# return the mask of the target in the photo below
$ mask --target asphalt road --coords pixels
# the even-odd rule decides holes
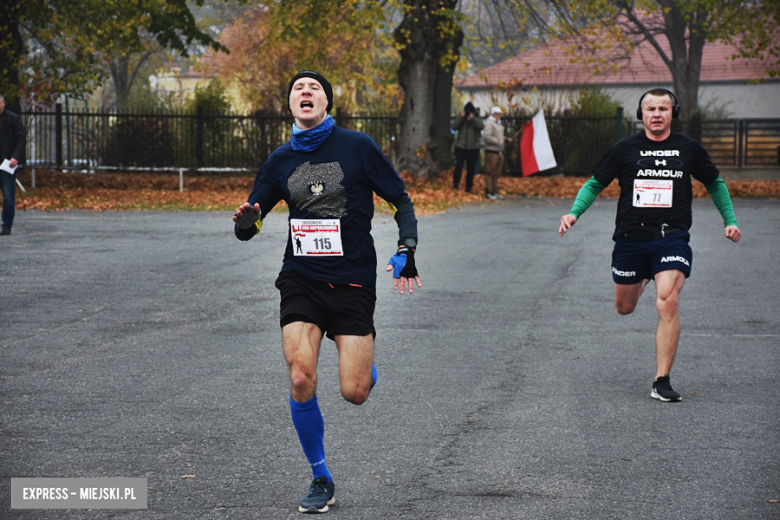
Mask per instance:
[[[682,338],[671,381],[685,400],[674,405],[649,398],[654,371],[655,291],[651,284],[633,316],[621,317],[614,311],[610,265],[615,200],[599,200],[564,239],[556,234],[559,216],[570,208],[570,199],[513,199],[420,218],[418,264],[424,285],[411,296],[393,294],[382,265],[393,250],[398,231],[389,215],[375,217],[374,234],[380,259],[376,353],[379,381],[366,405],[355,407],[339,397],[336,347],[326,339],[320,360],[318,399],[326,421],[326,452],[337,490],[330,518],[493,519],[780,519],[780,320],[777,263],[780,241],[780,200],[736,200],[735,209],[744,237],[737,246],[723,238],[721,220],[710,200],[694,201],[693,274],[684,287],[681,304]],[[0,517],[18,519],[59,518],[184,519],[297,518],[297,504],[308,488],[310,473],[290,420],[288,377],[280,346],[277,292],[273,286],[286,240],[286,214],[270,214],[259,237],[246,244],[234,239],[229,213],[103,212],[18,212],[14,234],[0,241]],[[147,510],[10,510],[10,484],[13,477],[131,477],[148,479]]]

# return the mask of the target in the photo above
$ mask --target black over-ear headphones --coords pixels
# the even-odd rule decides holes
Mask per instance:
[[[644,93],[640,98],[636,114],[637,115],[637,119],[642,120],[642,101],[646,95],[654,90],[661,90],[669,94],[673,100],[672,113],[672,118],[678,118],[680,111],[680,107],[676,95],[672,91],[665,88],[654,88]]]

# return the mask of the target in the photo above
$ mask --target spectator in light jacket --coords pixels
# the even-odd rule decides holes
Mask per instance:
[[[491,109],[491,115],[487,118],[483,134],[483,138],[486,157],[485,158],[486,168],[485,177],[485,194],[486,198],[491,200],[500,199],[505,198],[498,193],[498,179],[503,169],[504,161],[503,152],[505,141],[511,142],[513,138],[505,138],[504,133],[504,129],[500,122],[502,111],[501,107],[496,106]]]

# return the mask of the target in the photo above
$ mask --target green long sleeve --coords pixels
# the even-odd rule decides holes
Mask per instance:
[[[570,213],[579,219],[579,218],[590,206],[594,202],[598,196],[606,187],[599,182],[592,176],[580,189],[574,202]]]
[[[724,228],[731,225],[738,226],[733,209],[731,198],[725,181],[719,176],[715,181],[705,186],[715,205],[722,217],[724,222]]]

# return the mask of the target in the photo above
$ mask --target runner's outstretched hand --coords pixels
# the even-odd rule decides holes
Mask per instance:
[[[561,237],[577,222],[577,217],[571,214],[567,214],[562,216],[560,220],[560,224],[558,232]]]
[[[408,291],[411,295],[413,292],[414,281],[418,285],[416,286],[421,287],[421,282],[415,264],[414,256],[415,250],[406,246],[401,246],[396,253],[390,259],[386,271],[393,271],[393,286],[394,290],[399,290],[400,294],[403,295],[408,281]]]
[[[741,237],[741,232],[736,225],[730,225],[725,228],[725,237],[731,240],[735,243],[739,241]]]
[[[254,225],[260,217],[260,208],[258,203],[255,203],[254,207],[247,202],[238,207],[232,219],[240,229],[247,229]]]

